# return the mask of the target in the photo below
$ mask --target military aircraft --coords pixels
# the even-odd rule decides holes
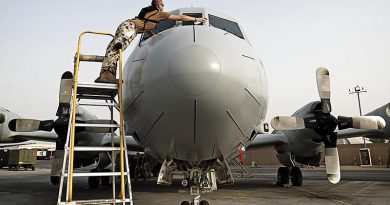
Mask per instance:
[[[273,125],[280,130],[304,128],[300,130],[278,131],[274,134],[264,134],[268,124],[264,123],[268,105],[268,88],[266,74],[262,63],[249,42],[239,23],[233,17],[205,8],[182,8],[170,12],[174,14],[183,14],[195,17],[207,17],[208,21],[204,23],[165,21],[159,23],[153,35],[146,33],[142,35],[139,43],[128,59],[124,69],[124,91],[123,96],[125,133],[132,136],[129,148],[142,148],[144,152],[154,157],[162,162],[157,184],[172,184],[173,172],[179,171],[183,173],[182,185],[187,189],[191,197],[191,203],[183,200],[182,205],[195,204],[205,205],[209,202],[200,199],[201,193],[214,191],[218,184],[230,184],[234,181],[227,161],[237,157],[243,148],[274,145],[278,151],[281,163],[288,167],[294,167],[293,159],[298,160],[315,161],[318,157],[317,150],[324,141],[327,146],[329,158],[326,163],[331,182],[336,182],[339,176],[338,167],[338,158],[336,154],[334,129],[339,121],[339,128],[371,128],[376,129],[384,127],[383,118],[354,118],[352,123],[346,119],[341,118],[337,120],[330,116],[330,103],[329,72],[325,69],[320,69],[318,76],[322,101],[309,104],[298,111],[293,118],[275,118]],[[57,114],[60,118],[47,127],[52,127],[62,136],[70,115],[64,111],[69,105],[60,104]],[[86,136],[96,135],[93,130],[79,130],[76,136],[76,143],[85,143],[90,146],[94,140]],[[283,168],[279,175],[284,178],[280,181],[284,184],[290,173],[295,173],[296,168]],[[91,115],[79,110],[78,120],[82,121],[97,120]],[[58,147],[64,144],[64,138],[59,136],[57,143]],[[72,78],[70,74],[64,74],[63,81]],[[102,144],[105,137],[101,137],[98,143]],[[301,123],[283,123],[289,120]],[[33,130],[40,130],[38,124]]]
[[[43,131],[40,131],[36,133],[26,132],[20,131],[22,132],[17,132],[11,131],[11,130],[8,125],[11,122],[15,119],[23,119],[19,115],[5,108],[1,107],[0,108],[0,147],[12,146],[29,144],[30,143],[25,141],[32,139],[32,140],[51,141],[52,141],[57,138],[57,134]],[[45,128],[41,127],[41,130],[45,130]]]
[[[337,146],[336,147],[337,139],[341,139],[362,136],[377,139],[389,139],[390,133],[390,105],[389,103],[371,112],[364,116],[352,117],[338,116],[337,118],[330,114],[331,110],[330,95],[330,79],[329,70],[320,67],[317,71],[317,83],[321,101],[317,101],[311,102],[296,111],[291,117],[285,116],[278,116],[272,119],[271,126],[276,130],[271,134],[261,134],[257,136],[248,147],[248,149],[265,146],[274,146],[277,153],[277,157],[280,163],[285,166],[278,169],[277,178],[277,184],[283,186],[289,183],[290,179],[292,184],[296,186],[301,186],[303,182],[302,174],[300,168],[295,165],[298,163],[314,166],[319,166],[321,158],[321,146],[325,144],[325,162],[327,175],[330,182],[336,185],[340,180],[340,167]]]

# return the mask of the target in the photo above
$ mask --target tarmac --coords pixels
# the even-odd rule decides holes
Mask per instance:
[[[362,204],[379,205],[390,204],[390,169],[382,168],[341,167],[342,181],[335,185],[328,182],[324,168],[302,168],[304,182],[301,187],[288,186],[280,187],[275,186],[277,166],[263,166],[256,168],[249,168],[256,177],[252,178],[239,177],[240,170],[234,167],[231,169],[235,176],[235,184],[227,186],[219,186],[217,191],[202,195],[202,199],[206,200],[212,205],[239,205],[265,204],[269,205],[296,204],[302,205],[311,204]],[[52,205],[57,203],[58,187],[51,184],[49,179],[50,173],[50,161],[39,161],[36,170],[10,171],[6,168],[0,169],[0,204],[15,205],[33,204]],[[144,181],[132,181],[134,205],[178,205],[185,200],[190,200],[186,193],[182,192],[179,180],[174,181],[173,186],[160,186],[156,184],[156,178]],[[74,199],[99,198],[109,198],[111,193],[111,187],[104,187],[92,190],[88,188],[87,178],[78,177],[74,181]]]

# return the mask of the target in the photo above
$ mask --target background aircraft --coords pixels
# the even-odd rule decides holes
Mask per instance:
[[[275,129],[272,134],[259,134],[247,148],[251,148],[272,145],[276,149],[278,161],[286,167],[279,168],[278,173],[277,184],[283,186],[289,183],[290,179],[293,185],[297,186],[301,186],[303,182],[302,174],[300,170],[296,165],[297,162],[306,165],[319,166],[321,158],[321,146],[325,144],[325,161],[328,178],[331,183],[338,183],[340,179],[340,169],[338,155],[338,151],[336,145],[338,139],[361,136],[377,139],[389,139],[390,135],[390,104],[387,104],[369,113],[363,117],[346,117],[340,116],[336,119],[331,113],[330,94],[330,86],[329,71],[324,68],[318,68],[317,73],[318,90],[322,101],[315,101],[309,103],[298,110],[290,117],[276,117],[272,120],[271,124]]]
[[[41,131],[35,133],[23,132],[15,132],[10,130],[9,125],[10,122],[15,119],[22,119],[19,115],[9,110],[2,107],[0,107],[0,146],[5,147],[5,146],[9,146],[20,145],[28,143],[27,140],[33,140],[52,141],[57,138],[57,134],[49,132]],[[43,126],[41,129],[44,130]]]

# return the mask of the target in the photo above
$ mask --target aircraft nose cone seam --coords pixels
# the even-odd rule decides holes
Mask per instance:
[[[195,96],[199,96],[204,94],[212,90],[216,85],[219,79],[221,71],[221,64],[215,53],[209,49],[205,47],[198,45],[191,45],[180,49],[173,54],[169,62],[168,74],[171,82],[177,90],[186,95]]]

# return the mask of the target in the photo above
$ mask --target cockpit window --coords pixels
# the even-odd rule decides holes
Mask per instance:
[[[4,114],[2,113],[0,113],[0,124],[4,123],[5,122],[5,118],[6,118]]]
[[[191,16],[192,17],[196,18],[200,18],[202,17],[202,13],[183,13],[183,15]],[[193,21],[183,21],[182,24],[183,26],[194,25],[195,25]],[[203,25],[202,21],[201,23],[197,23],[196,25]]]
[[[143,41],[151,37],[151,35],[152,34],[150,33],[156,34],[163,31],[173,27],[176,25],[176,21],[170,20],[163,20],[165,21],[160,21],[155,29],[151,30],[151,32],[144,32],[142,36],[142,41]]]
[[[209,24],[212,26],[226,31],[243,39],[244,39],[244,37],[237,23],[229,20],[225,19],[209,14]]]

